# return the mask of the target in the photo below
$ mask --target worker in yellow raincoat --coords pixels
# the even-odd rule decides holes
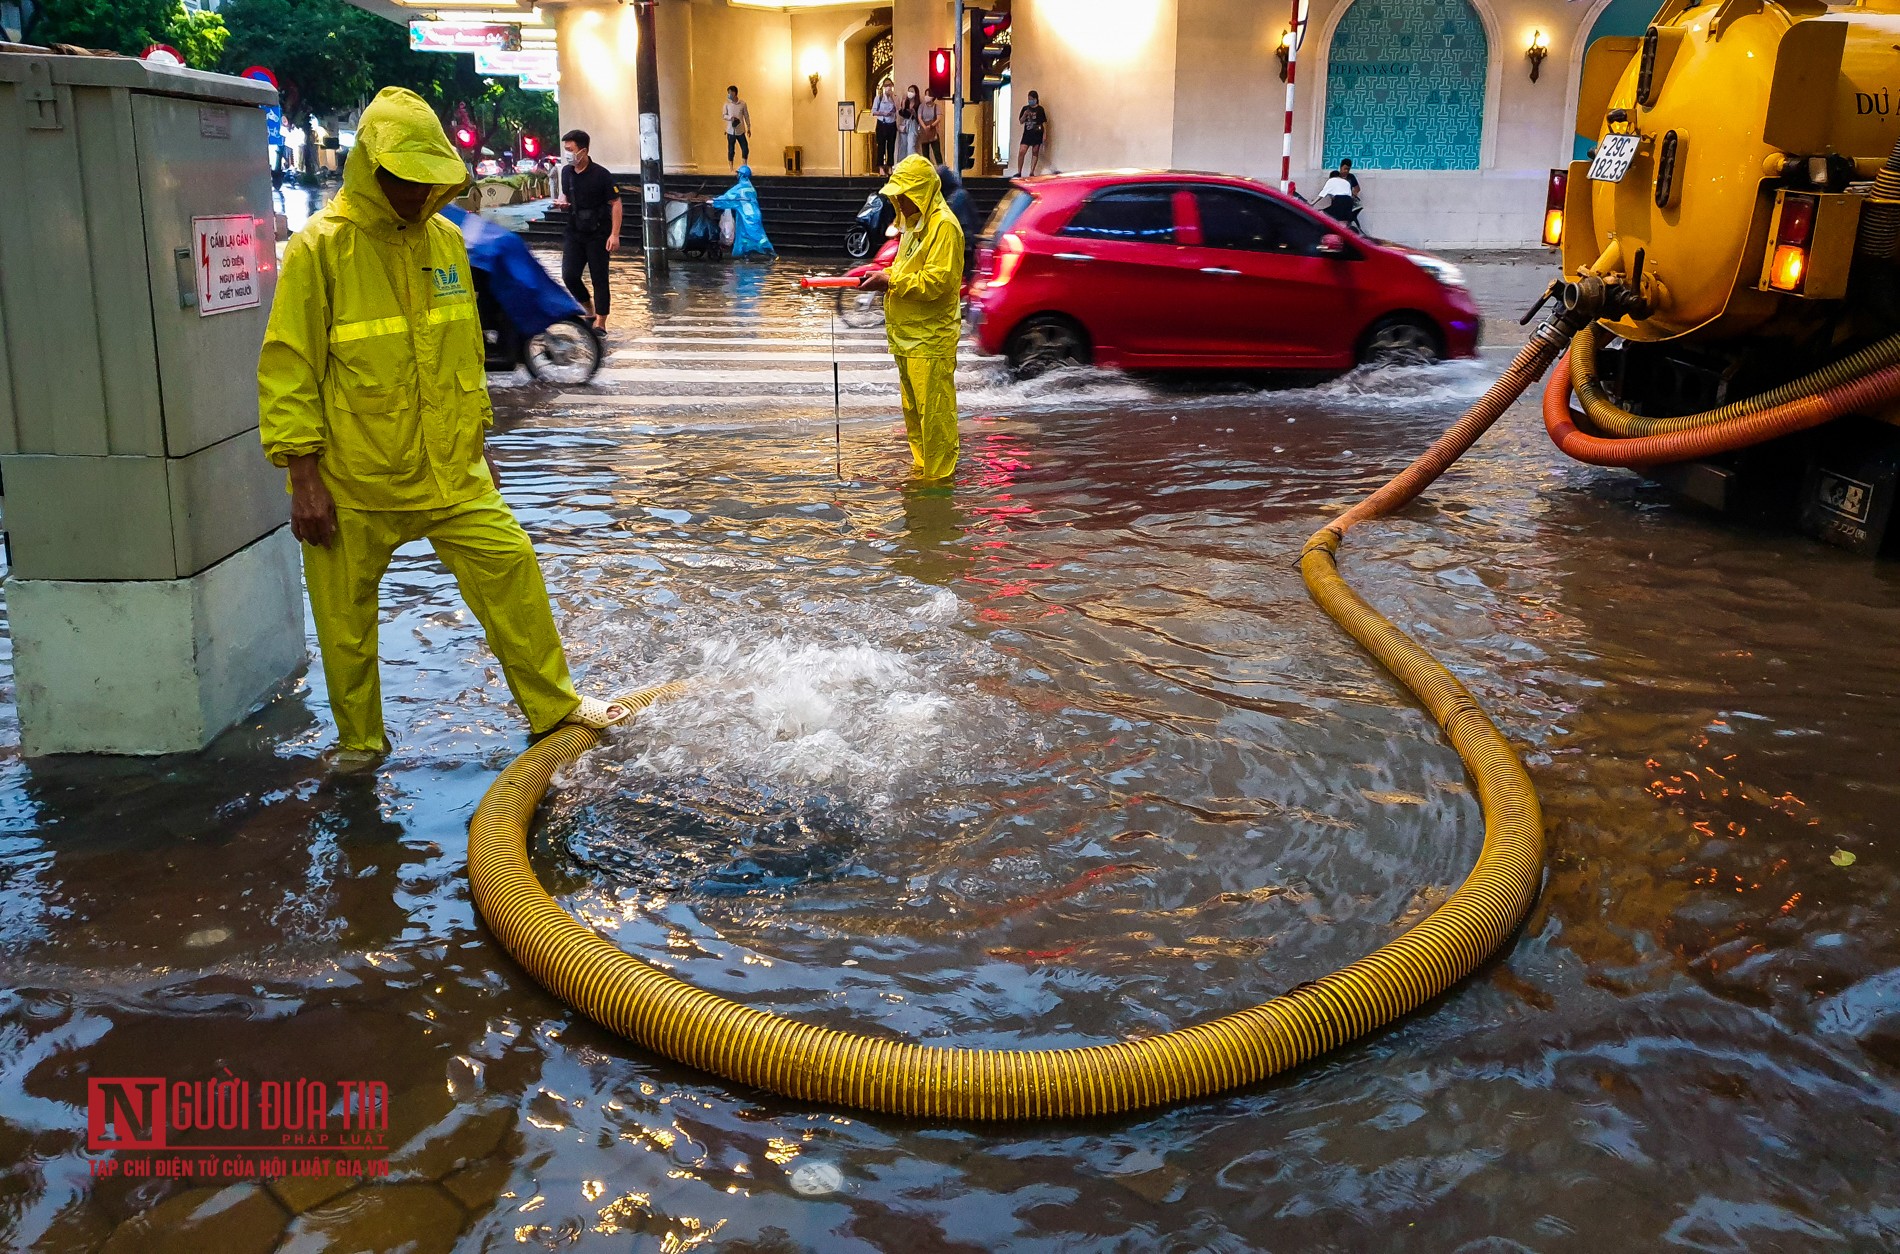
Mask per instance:
[[[881,191],[895,206],[901,234],[898,255],[887,270],[871,272],[862,283],[867,290],[884,290],[887,340],[898,367],[903,410],[917,478],[928,480],[949,479],[957,466],[959,443],[955,372],[961,325],[960,302],[965,240],[961,226],[945,200],[936,170],[927,158],[915,154],[899,162]]]
[[[467,171],[430,108],[410,90],[386,87],[362,115],[341,192],[287,246],[259,365],[261,437],[267,457],[288,470],[293,533],[302,543],[306,580],[339,738],[335,760],[342,769],[361,769],[387,752],[378,669],[378,588],[394,548],[427,537],[482,625],[518,705],[537,734],[569,720],[599,727],[624,719],[631,707],[576,695],[531,542],[500,496],[484,436],[492,421],[474,287],[462,233],[436,213],[468,183]]]

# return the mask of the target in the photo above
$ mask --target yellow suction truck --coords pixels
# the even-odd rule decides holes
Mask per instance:
[[[1724,511],[1787,517],[1825,541],[1871,555],[1884,549],[1900,476],[1900,436],[1893,375],[1900,358],[1900,3],[1825,4],[1668,0],[1642,37],[1598,39],[1585,56],[1576,130],[1598,138],[1591,157],[1554,174],[1544,242],[1560,246],[1567,292],[1582,283],[1604,301],[1593,324],[1577,332],[1545,388],[1545,422],[1559,448],[1582,461],[1638,469],[1691,499]]]

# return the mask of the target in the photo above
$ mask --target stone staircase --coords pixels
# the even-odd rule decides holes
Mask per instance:
[[[845,233],[867,197],[883,184],[877,177],[755,176],[766,231],[779,253],[798,256],[843,257]],[[670,175],[664,186],[668,195],[716,196],[735,182],[730,175]],[[637,179],[617,179],[623,205],[623,247],[638,247],[638,221],[642,200],[642,186]],[[985,220],[1010,188],[1005,178],[967,178],[965,184],[973,199],[979,221]],[[558,244],[565,228],[566,212],[553,208],[528,225],[525,235],[533,243]]]

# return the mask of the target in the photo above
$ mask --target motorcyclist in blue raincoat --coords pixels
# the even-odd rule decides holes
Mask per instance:
[[[764,230],[762,214],[757,192],[752,182],[750,167],[743,164],[737,171],[738,181],[733,188],[710,201],[712,208],[733,211],[735,218],[734,238],[730,252],[733,257],[742,257],[754,253],[767,256],[776,256],[776,252]]]

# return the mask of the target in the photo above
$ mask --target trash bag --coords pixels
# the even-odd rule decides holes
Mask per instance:
[[[665,227],[666,247],[671,251],[679,252],[684,251],[690,206],[680,201],[669,201],[666,206],[665,215]]]
[[[716,259],[722,252],[720,229],[720,212],[705,204],[694,204],[685,219],[685,233],[681,251],[687,256],[705,259]]]

